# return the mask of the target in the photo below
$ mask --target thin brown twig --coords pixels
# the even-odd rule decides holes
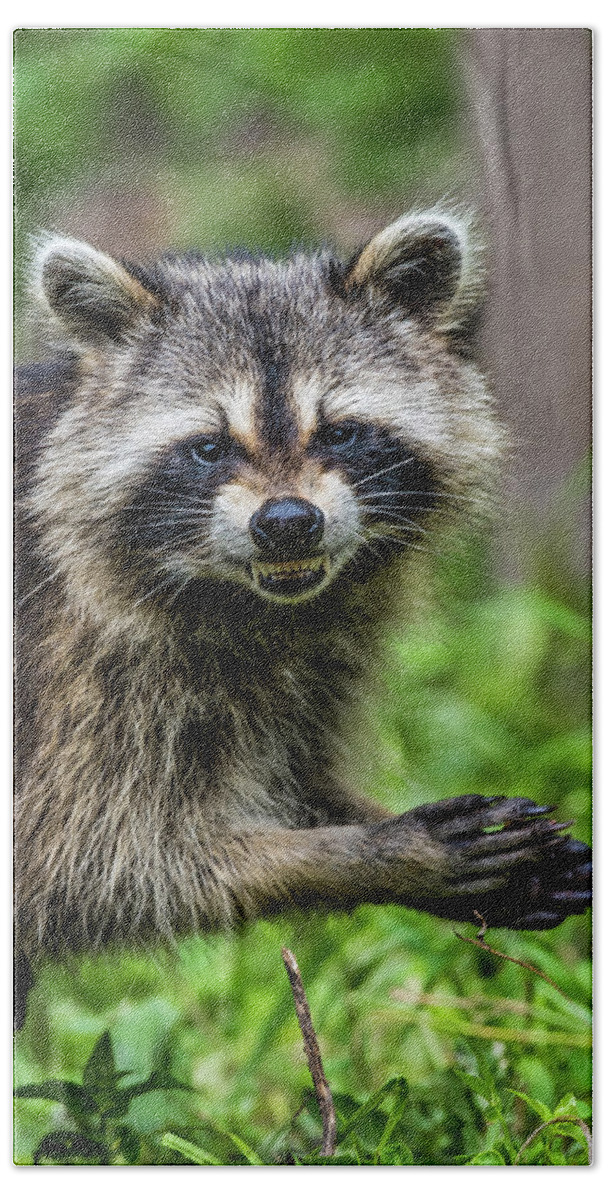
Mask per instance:
[[[488,927],[486,919],[483,916],[478,910],[473,910],[474,915],[480,922],[481,927],[478,931],[477,936],[479,940],[484,941],[485,937]]]
[[[529,971],[540,977],[551,986],[569,1002],[574,1003],[571,997],[556,984],[554,980],[543,971],[529,963],[501,952],[487,944],[483,937],[485,930],[476,938],[468,937],[454,930],[453,931],[456,937],[460,940],[475,946],[495,956],[518,965],[524,969]]]
[[[311,1014],[300,971],[295,956],[287,947],[282,947],[282,955],[292,991],[296,1012],[322,1121],[323,1134],[320,1155],[324,1157],[331,1157],[335,1152],[337,1137],[336,1114],[331,1091],[324,1072],[320,1049],[312,1021]]]
[[[588,1165],[592,1165],[592,1137],[588,1125],[580,1118],[566,1115],[561,1117],[554,1117],[538,1126],[526,1139],[520,1148],[514,1160],[513,1165],[519,1165],[522,1154],[536,1137],[540,1133],[550,1125],[569,1123],[575,1124],[581,1128],[583,1132],[587,1146],[588,1156]],[[568,1136],[565,1133],[561,1136]]]

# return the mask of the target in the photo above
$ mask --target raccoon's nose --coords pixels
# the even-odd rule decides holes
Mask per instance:
[[[250,521],[250,533],[257,548],[278,561],[286,561],[295,557],[306,557],[316,549],[322,539],[324,527],[324,516],[321,510],[306,500],[296,497],[287,497],[276,499],[269,499],[255,512]]]

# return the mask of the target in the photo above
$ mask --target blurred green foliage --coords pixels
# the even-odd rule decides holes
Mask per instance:
[[[21,30],[16,35],[19,64],[18,94],[25,104],[37,102],[39,119],[51,105],[46,135],[40,123],[33,128],[32,143],[40,165],[45,163],[49,145],[83,151],[89,130],[99,139],[89,146],[89,155],[103,155],[104,113],[95,115],[94,108],[106,98],[109,114],[115,112],[122,88],[140,86],[150,112],[156,111],[150,135],[160,138],[159,125],[174,143],[176,159],[195,152],[215,138],[230,112],[241,118],[255,107],[271,106],[307,126],[331,132],[338,121],[350,142],[363,140],[369,151],[379,137],[398,145],[426,137],[444,124],[453,100],[449,54],[452,35],[447,31],[420,29],[183,29],[139,29]],[[106,137],[113,132],[106,121]]]
[[[237,164],[244,157],[264,175],[265,162],[256,162],[261,145],[285,138],[295,148],[309,139],[322,141],[331,157],[332,176],[342,188],[376,198],[383,191],[403,197],[403,187],[419,178],[421,154],[429,160],[454,139],[456,88],[452,60],[453,32],[419,29],[240,29],[173,30],[141,29],[24,30],[16,32],[15,124],[19,205],[26,205],[44,189],[60,189],[90,172],[111,170],[117,174],[147,162],[151,174],[160,164],[195,173],[203,185],[210,160]],[[297,209],[291,215],[292,228],[283,228],[263,205],[264,241],[275,250],[306,231],[299,225]],[[235,235],[247,239],[259,230],[248,228],[245,208]]]
[[[276,253],[328,238],[350,249],[412,202],[434,202],[445,190],[457,188],[464,160],[457,129],[457,76],[453,68],[454,32],[422,29],[138,29],[28,29],[15,33],[15,122],[16,246],[18,263],[28,259],[27,236],[42,226],[86,238],[111,253],[139,259],[166,247],[216,250],[236,246]],[[20,317],[16,328],[19,357],[31,355]],[[20,267],[17,277],[18,312],[24,290]]]

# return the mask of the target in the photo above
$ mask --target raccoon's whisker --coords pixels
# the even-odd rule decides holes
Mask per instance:
[[[176,532],[177,537],[180,531],[201,528],[202,523],[199,517],[180,518],[179,516],[172,516],[161,520],[149,523],[145,522],[145,530],[150,531],[166,528],[173,528]]]
[[[422,526],[418,525],[415,523],[402,524],[396,523],[393,528],[394,528],[405,533],[412,532],[419,534],[424,539],[428,540],[430,535],[429,531]]]
[[[169,578],[164,578],[154,587],[136,601],[134,603],[133,607],[136,608],[140,606],[145,602],[169,587],[175,582]]]
[[[445,498],[454,500],[458,502],[466,502],[472,504],[478,503],[478,496],[469,496],[458,493],[453,493],[445,491],[429,491],[424,493],[430,497],[435,498]],[[418,493],[412,492],[412,494],[420,494]]]
[[[409,489],[391,489],[390,491],[384,492],[372,492],[363,494],[362,499],[374,499],[385,495],[394,496],[423,496],[435,499],[435,498],[448,499],[473,503],[477,503],[477,498],[449,492],[436,490],[430,491],[426,489],[413,490]]]
[[[396,537],[389,535],[380,535],[383,541],[392,541],[408,549],[417,550],[432,554],[437,552],[428,547],[420,546],[417,542],[410,539]]]
[[[369,500],[373,501],[381,499],[392,499],[399,501],[412,498],[416,496],[428,496],[428,493],[424,492],[415,493],[407,491],[398,491],[393,490],[389,491],[366,494],[365,493],[360,497],[362,504]],[[414,502],[420,505],[420,500]]]
[[[373,534],[367,537],[357,534],[357,538],[362,544],[374,557],[379,558],[380,554],[379,550],[374,545],[374,538]]]
[[[367,513],[383,515],[382,514],[391,515],[397,517],[401,520],[412,520],[404,512],[402,506],[394,505],[363,505],[361,510]],[[415,511],[416,515],[422,512],[429,512],[433,510],[417,509]]]
[[[355,531],[355,537],[367,547],[371,549],[373,541],[377,540],[378,534],[373,528],[367,527],[363,533]]]
[[[368,475],[357,481],[356,486],[357,488],[377,477],[392,470],[395,470],[413,461],[415,456],[411,455],[406,458],[390,464],[388,466]]]
[[[426,537],[431,536],[431,530],[424,526],[401,514],[395,516],[391,516],[388,522],[393,529],[402,530],[414,530]]]
[[[377,536],[384,541],[392,541],[402,545],[409,549],[413,549],[442,558],[447,558],[448,556],[439,551],[434,547],[420,545],[418,542],[407,538],[402,538],[394,534],[383,534],[381,533]]]
[[[471,497],[461,497],[454,493],[431,491],[424,489],[417,490],[403,489],[392,489],[382,492],[364,492],[361,496],[361,500],[364,501],[368,499],[372,500],[385,497],[404,498],[422,496],[431,499],[447,499],[458,501],[461,499],[473,502]]]
[[[394,489],[381,492],[364,493],[361,497],[361,502],[372,500],[387,498],[394,498],[395,500],[409,498],[417,493],[407,491],[395,490]],[[420,492],[419,495],[425,495],[428,493]]]
[[[196,507],[213,507],[213,500],[209,497],[198,495],[192,492],[169,492],[161,490],[152,490],[146,494],[145,499],[141,501],[148,506],[151,497],[154,497],[152,505],[161,504],[164,506],[172,506],[180,504]]]
[[[369,537],[362,539],[365,547],[365,551],[381,562],[382,558],[381,545],[377,543],[381,543],[387,539],[381,535],[372,532]]]
[[[178,514],[183,513],[209,515],[213,510],[213,506],[209,505],[191,505],[190,507],[180,506],[179,508],[173,503],[168,503],[161,505],[156,503],[152,506],[148,504],[122,506],[121,512],[130,511],[135,512],[140,511],[158,513]]]
[[[192,581],[188,577],[175,591],[169,599],[168,604],[173,605],[179,595],[188,585]]]
[[[202,505],[211,507],[213,502],[210,497],[202,496],[192,491],[171,491],[160,488],[150,488],[145,491],[145,496],[136,496],[128,503],[120,506],[125,509],[150,506],[150,497],[160,498],[167,506],[173,505],[177,502],[186,502],[191,505]],[[155,498],[154,504],[158,503]]]
[[[62,568],[60,567],[49,574],[28,592],[24,596],[20,597],[18,605],[19,608],[23,607],[28,600],[42,588],[46,586],[62,573]]]
[[[158,546],[153,547],[154,554],[160,554],[170,550],[182,550],[195,549],[200,550],[205,543],[209,544],[209,539],[203,535],[195,538],[192,534],[184,538],[180,538],[179,533],[181,531],[176,531],[170,539]]]
[[[427,530],[413,521],[411,517],[406,515],[400,507],[385,505],[372,506],[364,505],[362,508],[364,512],[379,517],[386,516],[393,525],[417,529],[421,532],[427,533]],[[416,515],[419,515],[420,510],[417,510]],[[421,510],[424,512],[429,510]]]
[[[151,512],[150,509],[146,510],[146,516],[152,517],[152,522],[156,517],[159,523],[170,524],[181,524],[182,521],[204,521],[211,516],[210,512],[201,511],[199,512],[178,512],[166,510],[157,510]],[[142,524],[146,524],[150,527],[149,521],[142,521]],[[139,524],[139,517],[135,519]]]
[[[401,501],[396,500],[392,505],[386,501],[375,504],[361,504],[361,510],[363,513],[380,515],[385,514],[389,515],[400,520],[412,521],[415,516],[421,519],[428,516],[432,516],[435,510],[432,506],[424,506],[420,504],[413,504],[409,505]]]
[[[146,487],[145,496],[160,496],[170,501],[176,499],[185,499],[193,502],[197,502],[197,496],[195,490],[175,490],[165,487]]]

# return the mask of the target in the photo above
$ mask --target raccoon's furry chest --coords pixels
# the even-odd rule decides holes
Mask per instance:
[[[71,840],[79,811],[102,840],[118,838],[116,813],[123,812],[128,828],[139,828],[143,841],[179,837],[185,822],[200,838],[220,828],[243,830],[261,825],[293,827],[318,824],[328,813],[319,811],[316,799],[334,770],[341,724],[356,695],[356,668],[338,636],[330,639],[318,630],[315,636],[287,626],[269,634],[245,612],[233,613],[231,623],[220,609],[205,637],[193,630],[179,638],[170,630],[138,646],[120,641],[110,649],[104,640],[78,633],[68,619],[54,621],[47,639],[33,650],[29,703],[24,703],[25,722],[36,732],[29,765],[25,771],[26,806],[52,804],[63,837],[68,823]],[[54,658],[52,680],[49,684],[49,657]]]
[[[136,938],[152,931],[168,938],[175,932],[225,922],[226,887],[217,885],[216,849],[226,837],[242,838],[262,827],[302,828],[328,823],[330,780],[336,774],[338,715],[348,707],[350,689],[342,681],[351,674],[338,654],[331,664],[324,644],[326,675],[323,680],[310,655],[287,648],[284,638],[265,645],[245,631],[236,646],[219,618],[216,633],[223,655],[207,641],[190,641],[188,652],[171,637],[134,649],[123,644],[112,649],[83,637],[61,614],[38,648],[39,670],[33,669],[30,699],[22,694],[24,718],[36,731],[35,744],[22,768],[23,781],[17,816],[20,857],[17,882],[23,941],[29,944],[79,945],[124,936]]]

